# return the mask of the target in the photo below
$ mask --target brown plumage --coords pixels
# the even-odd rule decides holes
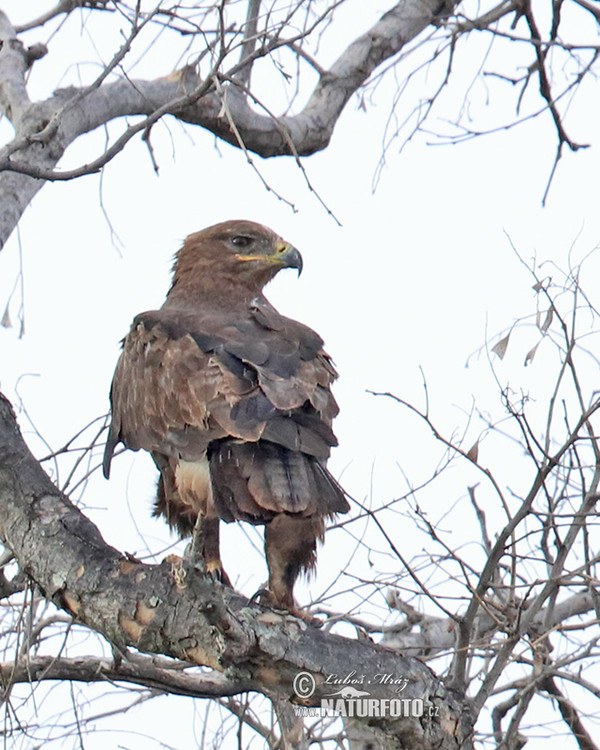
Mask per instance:
[[[293,586],[298,574],[315,566],[316,541],[323,538],[325,518],[349,510],[343,491],[325,467],[332,446],[337,445],[330,423],[339,410],[329,387],[337,375],[319,335],[303,324],[280,315],[261,292],[281,268],[302,268],[300,253],[265,226],[247,221],[227,221],[189,236],[176,257],[171,288],[161,309],[137,315],[125,340],[111,388],[112,421],[105,451],[104,472],[107,478],[115,446],[121,441],[128,449],[149,451],[161,473],[155,510],[185,537],[196,530],[195,548],[200,551],[208,571],[228,582],[220,561],[218,534],[219,520],[265,524],[265,550],[269,573],[269,596],[273,605],[294,611]]]

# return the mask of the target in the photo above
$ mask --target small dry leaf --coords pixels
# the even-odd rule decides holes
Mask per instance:
[[[536,352],[540,342],[538,342],[526,355],[524,362],[524,367],[528,366],[533,360],[536,354]]]
[[[0,325],[5,328],[12,328],[12,322],[10,316],[9,308],[9,304],[7,303],[6,307],[3,314],[2,318],[0,321]]]
[[[478,457],[478,453],[479,443],[477,440],[472,447],[469,450],[466,455],[467,458],[475,463],[477,463]]]
[[[553,277],[549,276],[544,279],[539,280],[532,288],[534,291],[538,293],[545,289],[549,288],[552,282],[552,278]]]
[[[548,330],[552,322],[553,318],[553,309],[554,308],[550,307],[547,312],[544,321],[540,327],[541,332],[545,334]]]
[[[498,355],[500,359],[504,359],[503,358],[506,352],[509,341],[510,335],[510,331],[506,336],[496,343],[492,348],[492,352]]]

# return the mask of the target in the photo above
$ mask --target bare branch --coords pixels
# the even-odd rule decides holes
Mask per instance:
[[[240,49],[240,65],[243,65],[236,75],[243,87],[249,87],[251,78],[253,56],[257,41],[257,33],[259,13],[260,13],[261,0],[248,0],[248,5],[246,18],[246,22],[244,26],[244,40]],[[251,61],[246,63],[247,60]]]
[[[90,7],[88,8],[111,10],[106,7],[108,0],[60,0],[55,7],[49,10],[37,18],[25,24],[14,27],[18,33],[42,26],[57,16],[64,14],[68,14],[78,7]]]
[[[229,680],[220,672],[201,672],[191,667],[188,663],[127,653],[116,661],[88,656],[73,658],[42,656],[28,657],[17,663],[11,662],[0,663],[0,677],[4,686],[11,685],[22,682],[28,683],[48,680],[65,680],[70,681],[129,683],[178,695],[200,698],[231,696],[248,691],[252,686],[251,682]]]

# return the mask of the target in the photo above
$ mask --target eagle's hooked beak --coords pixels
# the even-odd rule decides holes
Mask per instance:
[[[289,243],[279,239],[275,245],[274,251],[267,254],[236,254],[236,258],[241,261],[260,261],[279,266],[279,268],[294,268],[298,270],[298,276],[301,274],[303,266],[302,256],[296,248]]]
[[[298,277],[301,273],[303,268],[303,260],[299,251],[293,246],[291,244],[284,241],[279,241],[276,245],[273,260],[279,264],[284,268],[294,268],[298,270]]]

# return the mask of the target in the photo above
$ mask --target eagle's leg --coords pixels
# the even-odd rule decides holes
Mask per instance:
[[[284,514],[280,514],[265,526],[265,551],[269,574],[269,600],[272,606],[279,609],[285,609],[298,616],[311,621],[314,619],[297,610],[293,594],[294,583],[301,572],[309,572],[316,564],[316,541],[322,539],[324,528],[323,518],[318,517],[306,518]]]
[[[192,539],[189,549],[189,556],[191,561],[216,580],[226,585],[231,586],[230,580],[224,570],[220,556],[219,533],[219,518],[209,518],[199,513],[194,527]]]

